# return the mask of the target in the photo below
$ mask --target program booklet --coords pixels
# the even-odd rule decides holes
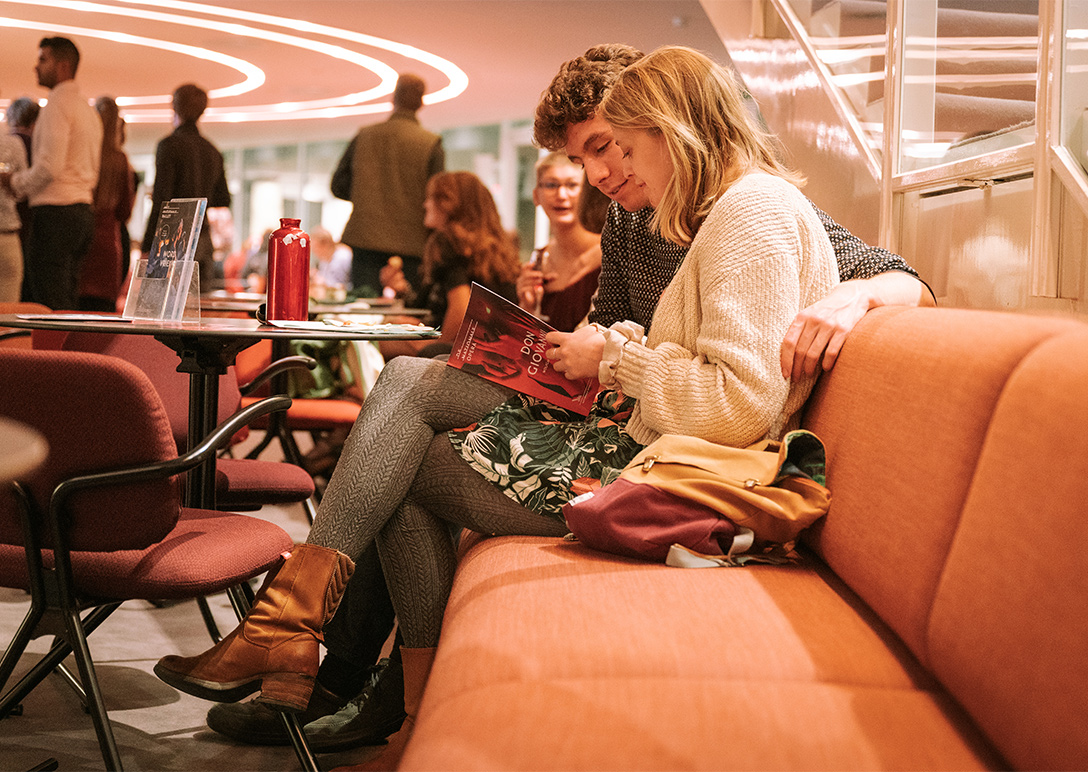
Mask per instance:
[[[206,198],[170,199],[163,203],[156,224],[149,256],[135,261],[123,314],[125,319],[145,319],[175,321],[194,317],[199,314],[199,271],[196,266],[195,255],[207,204]]]
[[[194,260],[199,236],[202,226],[207,205],[207,198],[187,198],[163,201],[157,221],[155,233],[148,259],[147,278],[166,278],[171,262],[178,261]]]
[[[600,386],[596,378],[570,380],[554,369],[544,353],[550,347],[544,336],[554,328],[512,302],[478,284],[473,283],[467,310],[454,341],[448,365],[479,376],[525,394],[584,415],[588,415]]]

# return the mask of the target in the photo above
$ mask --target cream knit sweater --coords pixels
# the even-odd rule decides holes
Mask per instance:
[[[813,208],[794,185],[770,174],[756,172],[739,179],[718,201],[702,225],[681,267],[662,295],[644,344],[636,325],[620,323],[619,331],[632,339],[624,343],[613,371],[622,392],[639,399],[626,430],[644,445],[666,433],[691,435],[741,448],[767,437],[777,438],[794,420],[815,383],[815,376],[792,383],[781,376],[780,345],[797,312],[827,294],[838,281],[836,261],[828,237]]]

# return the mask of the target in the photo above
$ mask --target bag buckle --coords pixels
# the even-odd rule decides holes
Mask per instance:
[[[650,456],[646,457],[642,465],[642,470],[644,473],[648,473],[658,458],[655,454]]]

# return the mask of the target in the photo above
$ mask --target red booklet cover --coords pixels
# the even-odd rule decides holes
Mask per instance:
[[[525,394],[584,415],[588,413],[600,388],[596,378],[570,380],[554,370],[544,353],[551,346],[545,340],[545,334],[555,329],[516,304],[473,282],[467,310],[454,342],[448,365],[474,374]]]

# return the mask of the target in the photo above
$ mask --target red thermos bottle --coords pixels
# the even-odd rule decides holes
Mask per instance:
[[[267,319],[303,321],[308,320],[310,252],[310,236],[299,227],[301,220],[292,218],[280,218],[281,227],[272,233],[269,239],[267,297]]]

